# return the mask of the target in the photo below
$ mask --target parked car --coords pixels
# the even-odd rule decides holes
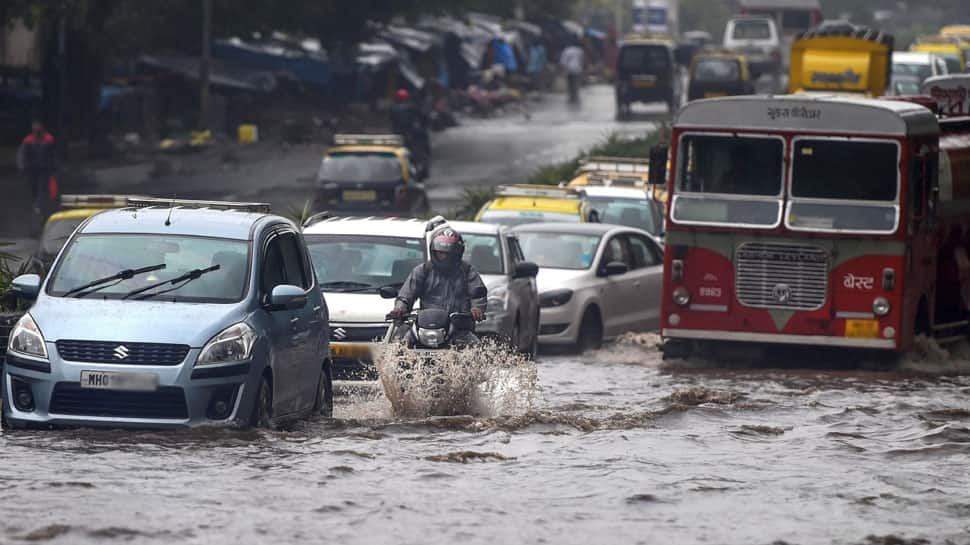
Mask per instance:
[[[539,345],[563,345],[575,347],[581,351],[598,348],[603,341],[629,331],[653,330],[659,327],[662,275],[663,253],[656,241],[646,231],[608,224],[535,224],[516,227],[512,231],[519,239],[526,258],[538,264],[540,269],[537,279],[541,311]]]
[[[666,103],[670,112],[674,112],[680,104],[678,69],[675,63],[673,44],[664,40],[642,39],[624,40],[620,47],[617,59],[615,91],[617,118],[622,119],[631,114],[631,105],[637,103],[662,102]]]
[[[303,233],[321,288],[329,304],[331,322],[330,343],[335,378],[342,380],[376,379],[372,349],[388,328],[385,318],[394,305],[380,297],[378,290],[384,286],[400,287],[414,268],[428,259],[427,246],[427,232],[444,221],[440,219],[429,221],[395,218],[323,217],[304,225]]]
[[[755,89],[747,59],[744,55],[728,52],[700,52],[694,59],[690,67],[687,100],[690,101],[707,98],[755,94]]]
[[[630,227],[647,231],[657,242],[663,239],[664,205],[659,201],[652,198],[649,191],[643,186],[613,184],[605,186],[601,185],[588,185],[578,190],[581,197],[591,209],[595,210],[601,223]]]
[[[526,260],[516,236],[508,232],[507,228],[492,224],[453,221],[447,224],[462,235],[466,244],[465,260],[472,264],[482,277],[488,291],[486,320],[476,326],[476,331],[480,336],[497,338],[509,342],[512,347],[534,358],[538,347],[539,307],[536,280],[539,266]]]
[[[328,314],[298,228],[290,221],[270,214],[268,205],[150,199],[132,199],[126,208],[99,213],[82,224],[60,252],[46,281],[34,274],[17,277],[13,285],[17,296],[34,304],[11,333],[3,381],[8,387],[2,400],[6,426],[44,425],[135,427],[176,427],[236,423],[261,427],[332,410],[332,375],[328,353]]]
[[[897,76],[911,76],[916,78],[920,86],[927,78],[942,75],[947,75],[949,71],[945,60],[938,54],[926,52],[901,52],[897,51],[892,53],[892,74],[894,78]]]
[[[419,180],[409,152],[401,136],[393,135],[335,135],[335,146],[326,152],[318,172],[315,207],[319,210],[363,211],[373,213],[399,213],[417,215],[425,214],[430,208],[424,184]]]
[[[763,75],[780,73],[782,66],[782,43],[774,18],[763,16],[742,16],[730,19],[726,24],[723,42],[725,48],[746,56],[753,78],[757,79]]]
[[[32,266],[35,272],[41,274],[46,272],[64,244],[79,225],[91,216],[108,209],[119,208],[127,205],[127,197],[118,195],[78,195],[66,194],[61,196],[60,201],[61,210],[52,213],[46,221],[37,248],[32,259]]]
[[[540,185],[498,186],[495,198],[484,204],[475,217],[475,221],[506,226],[514,226],[528,223],[553,222],[581,223],[598,221],[596,214],[581,200],[574,189]]]

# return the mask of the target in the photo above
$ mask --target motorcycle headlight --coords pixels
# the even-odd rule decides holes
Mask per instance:
[[[197,365],[228,363],[246,360],[250,358],[256,338],[255,332],[246,323],[240,322],[227,328],[212,338],[203,348],[197,360]]]
[[[10,336],[8,344],[8,351],[15,353],[42,358],[48,358],[45,342],[41,332],[29,313],[19,319]]]
[[[506,286],[500,286],[488,291],[488,295],[486,313],[495,313],[504,312],[508,309],[509,293]]]
[[[419,327],[417,336],[420,344],[424,346],[433,348],[439,346],[444,343],[446,333],[444,329],[420,329]]]

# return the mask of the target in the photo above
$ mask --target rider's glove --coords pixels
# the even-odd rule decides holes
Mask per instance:
[[[480,322],[484,320],[485,318],[484,312],[479,308],[471,308],[471,315],[475,321]]]

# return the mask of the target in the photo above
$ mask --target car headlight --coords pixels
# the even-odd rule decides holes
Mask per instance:
[[[245,323],[241,322],[227,328],[212,338],[203,348],[197,360],[197,365],[215,364],[235,362],[249,359],[256,339],[256,335],[252,328]]]
[[[45,342],[41,332],[29,313],[21,317],[16,324],[10,336],[8,346],[8,351],[15,353],[42,358],[48,358]]]
[[[561,306],[568,303],[573,295],[573,291],[568,289],[561,289],[545,292],[539,296],[540,307],[545,308]]]
[[[889,302],[886,298],[882,297],[878,297],[873,300],[872,309],[875,315],[880,317],[885,316],[890,312],[891,306]]]
[[[444,329],[420,329],[419,327],[417,336],[420,344],[424,346],[434,348],[444,343],[446,333]]]
[[[488,295],[486,313],[495,313],[504,312],[508,309],[509,293],[507,286],[499,286],[489,291]]]

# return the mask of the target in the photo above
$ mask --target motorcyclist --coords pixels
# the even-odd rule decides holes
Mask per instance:
[[[416,164],[421,172],[421,178],[425,177],[429,171],[431,148],[429,132],[429,121],[423,112],[414,101],[409,91],[402,88],[395,93],[395,101],[390,110],[390,120],[393,132],[402,136]]]
[[[470,293],[486,290],[485,286],[479,274],[471,264],[462,260],[465,248],[462,236],[449,227],[434,235],[429,248],[431,256],[431,263],[424,263],[415,267],[403,284],[389,317],[399,319],[410,313],[415,302],[420,299],[422,309],[441,309],[451,313],[470,313],[475,321],[481,321],[485,318],[486,296],[472,299]],[[465,344],[474,343],[477,339],[472,332],[467,332],[459,339],[452,339],[457,344]]]

